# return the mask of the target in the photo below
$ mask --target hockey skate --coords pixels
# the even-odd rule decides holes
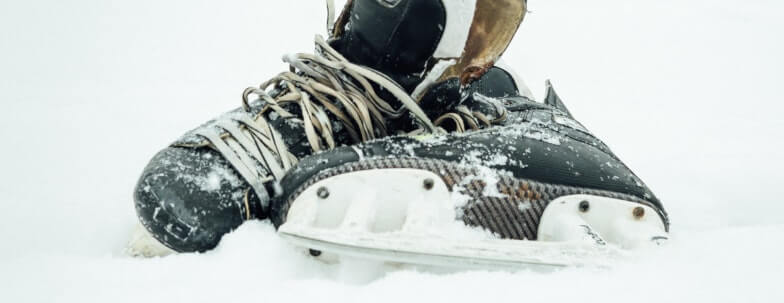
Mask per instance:
[[[334,5],[328,1],[330,39],[326,40],[316,37],[316,54],[296,54],[283,57],[291,69],[258,86],[246,89],[242,96],[242,107],[227,113],[191,131],[154,156],[142,174],[135,192],[135,204],[140,223],[157,242],[176,252],[195,252],[213,249],[224,235],[248,220],[268,218],[270,199],[285,193],[277,183],[302,158],[317,152],[402,133],[442,133],[422,109],[421,102],[429,103],[428,108],[439,108],[439,102],[459,100],[454,98],[441,98],[441,91],[458,91],[459,87],[481,77],[506,48],[525,14],[523,1],[480,1],[404,0],[398,1],[350,0],[340,17],[333,23]],[[495,5],[504,3],[506,9],[494,19],[484,15],[482,28],[495,30],[492,40],[470,21],[481,12],[498,11]],[[130,251],[137,255],[151,255],[144,249],[155,246],[154,251],[170,252],[139,236],[131,245]]]
[[[303,159],[281,182],[283,191],[289,195],[273,202],[272,217],[280,235],[322,259],[334,262],[346,258],[368,259],[391,263],[407,263],[453,267],[512,270],[522,268],[557,268],[569,266],[608,266],[632,249],[662,244],[667,238],[668,218],[660,202],[642,181],[611,152],[609,148],[575,120],[548,82],[548,91],[543,103],[518,94],[519,90],[510,74],[499,68],[493,68],[467,94],[459,107],[436,121],[439,126],[465,132],[445,135],[398,136],[340,148]]]

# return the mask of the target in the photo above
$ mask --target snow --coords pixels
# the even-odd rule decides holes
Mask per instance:
[[[196,184],[202,190],[208,192],[215,192],[220,190],[222,182],[228,183],[238,187],[241,181],[225,167],[219,165],[215,165],[210,168],[210,172],[206,175],[179,174],[178,178],[183,180],[188,183]]]
[[[784,73],[784,22],[779,16],[784,4],[770,0],[558,1],[530,1],[530,13],[504,59],[529,82],[536,96],[544,95],[544,80],[549,77],[576,119],[604,140],[659,195],[672,217],[672,241],[668,246],[607,270],[570,269],[552,273],[455,272],[440,273],[405,270],[383,274],[358,266],[342,268],[320,264],[280,242],[267,222],[249,224],[226,238],[217,250],[201,255],[182,255],[150,260],[128,258],[121,254],[135,224],[131,193],[142,168],[155,153],[187,131],[224,112],[240,106],[240,92],[286,69],[279,61],[280,54],[313,50],[313,33],[323,33],[325,13],[319,1],[261,1],[237,0],[216,2],[170,1],[38,1],[0,1],[0,136],[3,148],[0,154],[0,296],[1,302],[210,302],[274,301],[404,302],[408,301],[485,302],[518,300],[558,302],[783,302],[784,293],[779,285],[784,266],[784,212],[780,137],[784,127],[780,88]]]

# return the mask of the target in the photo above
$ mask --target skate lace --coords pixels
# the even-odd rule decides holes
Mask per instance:
[[[389,135],[385,121],[390,118],[397,118],[409,113],[418,121],[421,128],[415,132],[441,132],[412,98],[400,86],[378,71],[351,63],[328,44],[320,35],[315,38],[316,54],[295,54],[283,56],[283,61],[290,65],[290,70],[282,73],[256,87],[249,87],[243,92],[242,101],[244,111],[224,116],[214,122],[215,126],[197,130],[196,134],[204,137],[222,154],[251,186],[266,209],[269,199],[264,183],[279,179],[297,162],[297,158],[288,150],[281,136],[265,118],[272,110],[282,119],[301,119],[307,140],[314,152],[334,148],[336,143],[332,121],[328,113],[339,120],[340,124],[355,142],[362,142]],[[374,84],[394,96],[402,105],[397,109],[377,94]],[[251,96],[257,96],[263,105],[262,109],[254,117],[250,102]],[[300,113],[295,114],[286,109],[290,103],[298,106]]]
[[[448,112],[443,114],[436,119],[433,124],[437,127],[445,126],[449,121],[453,125],[452,129],[456,132],[464,132],[468,130],[476,130],[501,123],[508,118],[508,113],[506,107],[502,105],[499,100],[481,95],[474,95],[474,99],[480,99],[479,101],[491,104],[495,109],[494,117],[489,116],[478,111],[472,111],[466,106],[459,106]],[[335,5],[334,0],[326,0],[327,16],[326,28],[328,33],[335,33]],[[427,85],[416,88],[412,95],[420,97],[425,93],[424,90]],[[408,134],[415,134],[420,133],[425,129],[419,129]]]
[[[491,117],[479,111],[472,111],[466,106],[461,105],[456,107],[454,111],[449,112],[440,116],[433,122],[436,126],[441,127],[451,121],[455,132],[461,133],[470,130],[477,130],[504,122],[508,117],[508,112],[506,108],[502,106],[496,106],[496,117]],[[496,105],[501,102],[493,102],[492,105]]]
[[[289,103],[298,103],[308,140],[314,151],[335,148],[332,124],[326,112],[331,113],[340,121],[354,141],[361,142],[388,135],[386,125],[387,118],[398,118],[410,112],[424,130],[432,132],[439,131],[412,97],[407,94],[399,85],[385,75],[369,68],[351,63],[328,44],[320,35],[316,37],[317,54],[296,54],[283,56],[283,61],[290,65],[291,70],[280,74],[256,87],[248,87],[243,94],[243,105],[246,110],[250,110],[249,101],[250,95],[257,95],[265,104],[264,113],[271,109],[284,118],[290,118],[296,116],[282,107]],[[392,94],[403,106],[396,108],[377,94],[373,84]],[[267,92],[271,86],[279,89],[274,98]]]

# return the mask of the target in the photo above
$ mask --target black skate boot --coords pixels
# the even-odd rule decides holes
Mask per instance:
[[[317,38],[315,55],[299,54],[283,57],[292,69],[256,87],[245,89],[242,106],[190,132],[156,155],[144,170],[135,191],[135,206],[141,223],[154,239],[176,252],[204,251],[215,247],[223,236],[247,220],[267,218],[270,198],[283,193],[277,183],[298,160],[313,153],[383,137],[405,130],[420,129],[428,133],[439,132],[417,103],[438,86],[440,91],[459,88],[461,78],[465,84],[482,74],[503,51],[520,23],[525,12],[523,1],[355,0],[349,2],[333,28],[329,42]],[[510,11],[491,19],[486,13],[499,4],[507,5]],[[493,40],[475,27],[475,23],[494,31]]]
[[[543,104],[520,96],[513,78],[502,69],[494,68],[465,90],[466,95],[458,110],[439,119],[443,126],[458,130],[477,129],[469,132],[437,135],[391,137],[342,148],[305,158],[280,182],[286,196],[273,201],[271,216],[281,235],[306,248],[356,257],[398,262],[454,266],[509,267],[538,265],[559,266],[593,262],[594,252],[608,253],[609,247],[629,248],[665,240],[668,227],[667,216],[660,202],[642,181],[611,152],[609,148],[572,117],[550,85]],[[477,238],[469,234],[454,233],[455,221],[460,225],[479,228],[491,235]]]

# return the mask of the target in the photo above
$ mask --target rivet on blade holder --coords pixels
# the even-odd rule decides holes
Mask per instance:
[[[645,214],[645,209],[642,207],[635,207],[633,211],[633,215],[635,219],[639,219],[638,220],[643,218]]]
[[[328,189],[325,187],[320,187],[317,191],[317,195],[319,198],[324,199],[328,198],[330,194]]]
[[[426,190],[431,190],[434,186],[434,180],[430,178],[428,178],[424,180],[423,185]]]
[[[588,212],[588,211],[590,208],[590,203],[587,201],[582,201],[581,203],[580,201],[579,208],[580,212],[584,212],[582,213]]]

